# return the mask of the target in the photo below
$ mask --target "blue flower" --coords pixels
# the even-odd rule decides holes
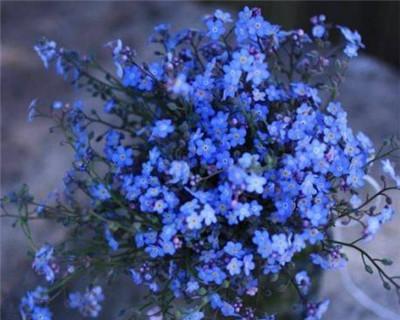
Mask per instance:
[[[228,270],[231,276],[237,275],[240,274],[242,266],[243,266],[243,262],[234,257],[234,258],[231,259],[227,266],[227,270]]]
[[[226,169],[232,165],[233,164],[233,160],[229,152],[227,151],[223,151],[222,154],[221,152],[217,158],[217,162],[216,165],[218,169]]]
[[[85,293],[76,292],[74,293],[70,293],[68,298],[69,302],[69,306],[73,309],[78,309],[81,314],[85,317],[90,317],[94,318],[98,316],[102,308],[100,303],[104,300],[104,296],[101,287],[96,286],[91,289],[87,289]]]
[[[200,287],[198,282],[194,280],[190,280],[187,284],[186,291],[189,293],[193,293],[197,291]]]
[[[37,53],[41,59],[46,69],[47,68],[48,68],[50,62],[56,57],[57,51],[57,46],[56,42],[47,40],[48,39],[44,39],[38,44],[34,46],[34,49]]]
[[[287,236],[284,234],[276,234],[271,237],[271,249],[282,255],[288,248],[290,244],[289,245],[289,240]]]
[[[185,74],[181,73],[174,79],[169,88],[169,89],[172,93],[176,95],[185,97],[185,98],[191,93],[192,89],[191,85],[187,82],[187,77]]]
[[[231,128],[228,136],[229,144],[231,147],[235,147],[241,145],[242,145],[245,143],[246,131],[244,128]]]
[[[394,166],[392,163],[389,159],[384,159],[386,160],[381,160],[382,171],[386,174],[393,180],[396,182],[397,187],[399,187],[400,189],[400,176],[396,175],[395,168],[394,170]]]
[[[341,26],[337,26],[347,41],[346,48],[345,46],[344,52],[349,58],[356,57],[358,54],[358,50],[359,48],[363,48],[365,47],[363,43],[362,42],[360,34],[356,31],[352,32],[351,30],[346,27]]]
[[[325,152],[327,147],[326,146],[325,144],[318,141],[319,140],[314,139],[307,149],[315,159],[319,159],[323,158]]]
[[[347,178],[346,181],[348,185],[354,188],[359,188],[365,185],[365,181],[364,179],[365,173],[363,170],[359,169],[351,169]]]
[[[281,199],[276,199],[275,204],[277,210],[274,214],[273,212],[273,217],[278,221],[282,223],[286,222],[288,218],[292,215],[295,207],[294,202],[294,201],[289,198],[283,198]]]
[[[131,166],[133,163],[132,154],[133,156],[133,150],[129,148],[125,148],[122,146],[118,146],[112,155],[112,160],[117,167],[120,168]]]
[[[35,258],[32,265],[33,269],[40,275],[44,275],[47,281],[49,282],[53,282],[55,278],[55,273],[52,267],[54,249],[51,245],[46,244],[37,251],[35,255]]]
[[[217,267],[214,267],[210,268],[200,268],[198,275],[199,275],[200,279],[201,279],[207,283],[214,282],[218,285],[221,285],[226,278],[226,274],[219,268]]]
[[[127,87],[131,86],[132,87],[136,87],[139,83],[141,79],[142,74],[140,69],[136,66],[129,66],[131,67],[126,67],[123,71],[123,77],[122,81],[123,85]]]
[[[99,183],[101,184],[93,185],[90,189],[91,193],[94,198],[100,200],[107,200],[111,198],[111,194],[110,193],[105,186],[106,185]]]
[[[204,313],[200,311],[196,311],[191,313],[190,314],[185,316],[183,319],[184,320],[199,320],[204,319]]]
[[[325,34],[326,30],[324,26],[319,24],[320,25],[315,25],[312,29],[312,33],[314,37],[318,38],[322,38]]]
[[[53,317],[49,309],[41,306],[42,305],[48,303],[49,298],[47,289],[39,286],[35,290],[27,292],[25,296],[21,300],[20,306],[19,307],[20,313],[23,318],[40,319],[45,319],[49,320]]]
[[[207,34],[210,38],[214,40],[218,40],[224,33],[225,31],[224,24],[221,20],[217,19],[208,19],[206,23],[208,29],[208,33]]]
[[[210,225],[217,222],[217,217],[216,219],[215,211],[209,204],[205,204],[204,207],[200,213],[201,218],[204,220],[205,225],[209,226]]]
[[[321,268],[325,270],[334,269],[340,269],[346,266],[347,262],[343,255],[339,253],[336,251],[331,251],[333,252],[329,252],[322,255],[318,254],[311,254],[310,256],[313,263],[320,266]]]
[[[257,245],[257,251],[261,256],[263,258],[268,258],[272,252],[271,241],[269,235],[269,233],[265,231],[261,231],[257,230],[254,234],[253,239],[252,238],[253,243]]]
[[[269,101],[277,101],[283,98],[284,96],[284,92],[274,85],[269,85],[265,92],[266,92],[267,96]]]
[[[33,308],[33,311],[31,315],[31,319],[34,320],[51,320],[52,318],[52,314],[50,310],[48,308],[36,306],[36,307]]]
[[[268,79],[270,74],[268,70],[267,69],[267,64],[262,62],[263,61],[256,61],[251,67],[247,75],[246,80],[248,81],[252,81],[253,84],[257,86],[261,84],[264,80]]]
[[[295,281],[297,285],[302,292],[303,294],[307,294],[309,290],[311,285],[311,281],[306,271],[299,271],[295,276]]]
[[[236,315],[235,310],[233,306],[225,301],[224,301],[221,306],[220,308],[221,312],[225,317],[234,316]]]
[[[54,101],[52,105],[52,107],[54,110],[58,110],[63,108],[64,104],[60,101]]]
[[[224,250],[225,252],[233,257],[235,257],[240,258],[244,253],[244,251],[242,249],[242,245],[241,243],[237,243],[230,241],[225,245]]]
[[[301,190],[305,196],[315,195],[317,192],[317,191],[314,184],[316,179],[316,175],[310,174],[308,174],[301,185]]]
[[[28,122],[32,122],[34,117],[37,115],[36,106],[37,108],[37,99],[33,99],[35,100],[32,100],[28,107]]]
[[[196,213],[194,212],[186,218],[187,225],[189,229],[193,230],[194,229],[201,229],[202,225],[202,217]]]
[[[168,171],[168,174],[172,176],[172,178],[169,182],[174,184],[179,183],[180,183],[184,185],[188,182],[190,174],[190,168],[187,162],[183,161],[172,161],[170,167]]]
[[[224,23],[231,22],[232,22],[231,14],[227,12],[225,12],[219,9],[217,9],[214,13],[215,18],[220,20],[224,22]]]
[[[196,147],[197,147],[196,151],[197,155],[201,156],[203,159],[207,160],[211,158],[214,154],[216,150],[216,148],[212,142],[211,139],[207,138],[203,140],[201,139],[200,139],[196,141]]]
[[[111,100],[108,100],[104,106],[104,110],[106,113],[110,113],[113,109],[114,110],[116,104],[114,100],[113,99],[109,99]]]
[[[106,226],[105,229],[104,234],[108,244],[110,248],[114,251],[115,251],[119,248],[119,244],[118,243],[113,236],[108,226]]]
[[[129,269],[129,271],[131,275],[132,280],[135,284],[140,285],[143,281],[141,274],[137,272],[133,269],[131,269],[133,268]]]
[[[250,204],[248,203],[238,203],[235,207],[234,211],[235,217],[239,219],[239,221],[242,221],[247,218],[251,216],[252,213],[250,209]]]
[[[160,120],[156,121],[154,127],[152,128],[152,132],[151,137],[154,138],[163,138],[167,137],[170,133],[174,132],[175,129],[170,119],[163,119],[165,120]]]
[[[312,303],[308,303],[306,312],[307,312],[305,320],[321,320],[323,315],[325,314],[328,308],[330,302],[328,301],[330,300],[326,300],[322,302],[317,304]]]
[[[254,270],[255,266],[255,263],[253,261],[253,256],[254,255],[250,254],[243,257],[243,263],[244,271],[245,275],[249,276],[252,270]]]
[[[254,60],[253,56],[249,54],[249,51],[245,49],[241,49],[240,51],[236,52],[233,53],[233,59],[232,63],[235,68],[240,69],[247,72],[251,70],[251,67]]]
[[[246,177],[246,190],[249,192],[254,192],[260,194],[262,194],[264,189],[264,185],[266,184],[266,179],[263,177],[252,173]]]

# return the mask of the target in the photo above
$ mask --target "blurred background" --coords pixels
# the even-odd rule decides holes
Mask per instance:
[[[32,98],[39,98],[44,103],[55,100],[70,101],[81,94],[72,89],[51,71],[46,71],[32,49],[36,40],[43,36],[53,39],[62,46],[96,54],[103,63],[112,69],[109,53],[104,47],[105,42],[120,38],[137,50],[140,58],[150,60],[152,49],[146,48],[147,38],[154,25],[162,22],[169,23],[175,29],[186,27],[200,27],[203,15],[219,8],[235,13],[245,5],[261,7],[265,18],[288,29],[293,27],[309,29],[309,18],[316,14],[325,13],[330,21],[348,26],[362,34],[366,49],[358,59],[352,60],[342,90],[340,98],[348,112],[350,121],[355,130],[361,130],[370,136],[378,146],[385,137],[400,133],[400,49],[400,2],[335,2],[331,1],[295,2],[166,2],[124,2],[68,1],[34,2],[2,1],[1,7],[1,195],[5,194],[23,183],[28,183],[37,197],[46,197],[48,192],[60,187],[63,173],[69,166],[71,154],[67,148],[60,146],[60,137],[55,134],[48,135],[48,122],[41,120],[28,124],[26,120],[26,109]],[[321,295],[330,298],[332,302],[326,320],[348,319],[352,320],[399,319],[400,309],[393,292],[385,292],[377,275],[370,275],[364,271],[358,255],[349,251],[350,262],[349,273],[332,272],[324,276]],[[25,291],[34,287],[39,281],[31,269],[31,259],[26,255],[27,249],[26,242],[21,232],[11,227],[11,221],[1,220],[1,319],[10,320],[18,319],[18,302]],[[375,241],[365,245],[373,255],[393,258],[395,264],[388,272],[400,274],[400,219],[398,214],[392,223],[385,226]],[[101,319],[114,319],[110,310],[123,303],[131,303],[136,297],[134,287],[130,288],[124,285],[109,291],[107,305]],[[39,244],[45,241],[54,243],[62,239],[64,231],[48,223],[34,223],[34,235]],[[55,310],[56,319],[80,319],[78,314]],[[353,287],[348,286],[353,282],[367,293],[371,299],[380,304],[375,306]],[[365,307],[362,303],[375,307],[375,312]],[[400,209],[399,197],[395,199],[396,207]]]

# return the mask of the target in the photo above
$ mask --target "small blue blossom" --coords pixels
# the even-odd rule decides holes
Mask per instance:
[[[246,131],[244,128],[232,128],[230,131],[228,136],[229,144],[231,147],[235,147],[241,145],[242,145],[245,143]]]
[[[221,285],[224,280],[225,280],[226,276],[226,275],[221,269],[217,267],[212,267],[214,268],[201,268],[198,275],[199,275],[200,279],[201,279],[207,283],[214,282],[218,285]]]
[[[183,161],[173,161],[168,171],[168,174],[172,176],[172,178],[169,182],[174,184],[179,183],[185,184],[188,182],[190,174],[190,168],[187,162]]]
[[[129,86],[136,87],[141,79],[141,74],[142,76],[140,69],[136,66],[132,66],[125,68],[123,71],[123,77],[122,81],[123,85],[127,87]]]
[[[270,74],[267,69],[267,64],[264,63],[260,61],[256,61],[252,66],[250,70],[247,75],[246,79],[247,81],[251,81],[255,85],[260,85],[264,80],[268,79],[268,78]]]
[[[325,21],[326,19],[325,15],[318,15],[320,16],[315,16],[311,18],[311,21],[313,25],[314,25],[312,29],[312,33],[315,38],[323,38],[326,33],[327,29],[326,31]]]
[[[33,269],[39,274],[44,275],[47,281],[49,282],[53,282],[55,278],[55,273],[52,267],[52,264],[54,249],[53,247],[47,244],[46,244],[37,251],[35,255],[35,258],[32,265]]]
[[[265,183],[266,185],[266,180],[264,177],[255,175],[256,174],[251,174],[246,177],[246,190],[249,192],[254,192],[259,194],[263,193],[264,187]]]
[[[57,51],[57,46],[56,42],[47,40],[48,39],[45,39],[35,46],[34,45],[34,49],[37,53],[41,59],[46,69],[47,68],[49,67],[49,62],[51,62],[56,55]]]
[[[47,289],[39,286],[35,290],[27,292],[25,296],[21,300],[20,307],[19,305],[20,314],[22,318],[43,319],[49,320],[52,319],[52,314],[48,308],[42,306],[43,304],[47,304],[49,299],[48,292],[47,294]]]
[[[117,167],[122,168],[127,166],[131,166],[133,163],[132,154],[133,156],[133,150],[129,148],[126,148],[122,146],[118,146],[120,147],[117,147],[112,156],[112,160]]]
[[[209,160],[216,150],[216,148],[212,142],[211,139],[208,138],[204,140],[199,139],[196,143],[197,147],[197,152],[196,150],[197,155],[198,155],[207,160],[208,158]]]
[[[110,113],[113,109],[114,111],[115,105],[115,101],[112,99],[111,99],[107,101],[104,106],[104,110],[106,113]]]
[[[225,12],[219,9],[217,9],[214,13],[215,18],[220,20],[224,22],[225,23],[232,22],[231,14],[227,12]]]
[[[205,204],[204,207],[200,213],[201,218],[204,220],[205,225],[209,226],[210,225],[217,222],[217,217],[216,219],[215,211],[209,204]]]
[[[253,255],[251,254],[244,256],[243,259],[244,272],[248,277],[253,269],[254,271],[255,265],[255,263],[253,261]]]
[[[200,229],[202,226],[202,217],[196,213],[194,212],[186,218],[187,225],[189,229],[193,230],[194,229]]]
[[[32,100],[28,107],[28,122],[32,122],[34,117],[37,115],[36,106],[37,108],[37,99],[33,99],[35,100]]]
[[[257,231],[259,230],[255,231],[253,239],[253,243],[257,245],[257,251],[261,256],[263,258],[268,258],[272,252],[272,250],[270,238],[268,232],[264,231]]]
[[[52,105],[52,107],[54,110],[58,110],[63,108],[64,105],[65,104],[60,101],[54,101]]]
[[[119,248],[119,244],[118,243],[113,236],[109,228],[106,226],[104,231],[105,237],[110,248],[114,251],[115,251]]]
[[[227,270],[228,270],[231,276],[237,275],[240,274],[242,266],[243,266],[243,262],[239,260],[236,258],[232,258],[230,262],[229,262],[227,266]]]
[[[199,320],[204,319],[204,313],[200,311],[197,311],[193,312],[183,318],[183,320]]]
[[[170,119],[167,119],[163,120],[159,120],[155,122],[155,126],[152,129],[152,135],[150,135],[154,138],[166,138],[170,133],[174,132],[175,129],[173,125],[172,126],[172,122]]]
[[[250,54],[247,49],[242,49],[238,52],[233,53],[233,60],[232,62],[234,67],[242,70],[247,72],[251,70],[251,67],[254,60],[254,57],[250,55]]]
[[[356,31],[352,32],[351,30],[346,27],[341,26],[337,26],[345,38],[347,42],[346,46],[344,50],[344,53],[350,58],[356,57],[359,54],[357,53],[359,48],[363,48],[365,47],[363,43],[362,42],[360,34]]]
[[[311,285],[311,281],[306,271],[299,271],[295,276],[295,281],[297,285],[302,292],[303,294],[307,294],[309,290]]]
[[[242,244],[240,243],[235,243],[231,241],[230,241],[225,245],[224,250],[225,252],[231,256],[234,257],[240,258],[244,253],[242,249]]]
[[[382,171],[386,174],[393,180],[395,181],[397,186],[400,188],[400,176],[396,175],[395,168],[394,170],[394,166],[392,163],[389,159],[384,159],[386,160],[381,160]]]
[[[307,314],[305,320],[321,320],[323,316],[326,312],[328,308],[330,301],[328,300],[326,300],[322,302],[317,304],[311,303],[310,302],[307,306]]]
[[[107,188],[106,188],[104,184],[96,184],[98,185],[93,185],[90,190],[91,190],[91,193],[95,199],[102,200],[107,200],[111,198],[111,195]]]
[[[96,286],[91,289],[87,289],[85,293],[76,292],[74,293],[70,293],[68,297],[69,305],[72,309],[78,309],[81,314],[85,317],[90,317],[94,318],[98,316],[102,308],[100,303],[104,300],[104,296],[101,287]]]
[[[52,314],[50,310],[48,308],[36,306],[36,307],[33,308],[33,311],[31,315],[31,319],[34,320],[51,320],[52,318]]]
[[[186,291],[190,293],[193,293],[197,291],[200,287],[198,282],[194,280],[192,280],[188,282],[187,285]]]
[[[324,26],[322,25],[315,25],[312,29],[312,33],[314,37],[318,38],[322,38],[324,35],[326,31]]]
[[[311,259],[314,264],[318,265],[323,269],[327,270],[332,269],[340,269],[345,267],[347,263],[347,262],[343,255],[342,255],[336,251],[333,251],[326,253],[323,255],[315,254],[311,254]]]
[[[206,23],[208,29],[208,33],[207,34],[211,39],[216,40],[217,40],[224,34],[225,30],[223,21],[222,21],[218,19],[212,20],[214,19],[208,19]]]

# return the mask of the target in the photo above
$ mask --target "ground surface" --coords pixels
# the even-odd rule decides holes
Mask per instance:
[[[133,45],[143,57],[148,55],[144,45],[153,25],[160,22],[170,22],[175,26],[192,26],[209,8],[198,8],[191,4],[181,4],[172,7],[167,3],[98,3],[95,8],[89,3],[26,3],[9,3],[3,6],[2,29],[2,99],[2,141],[1,145],[2,165],[2,194],[25,182],[32,186],[35,194],[45,197],[49,190],[59,187],[64,170],[69,167],[70,153],[58,144],[60,136],[47,134],[47,123],[43,121],[26,124],[26,108],[32,98],[40,97],[45,103],[55,99],[72,100],[77,94],[50,72],[44,71],[40,62],[31,49],[34,41],[42,35],[55,39],[65,47],[78,48],[82,51],[102,52],[99,57],[103,60],[107,52],[101,48],[107,41],[120,38]],[[363,57],[351,63],[348,74],[348,80],[344,83],[341,98],[349,114],[350,121],[356,130],[361,130],[371,136],[375,143],[394,133],[399,133],[400,113],[400,75],[386,65],[368,57]],[[36,279],[30,269],[30,261],[26,256],[25,240],[19,231],[11,228],[9,222],[1,221],[1,283],[2,319],[17,320],[17,307],[20,296],[28,289],[34,286]],[[322,293],[333,301],[326,320],[348,319],[353,320],[371,320],[380,318],[358,303],[344,288],[340,273],[330,273],[324,277]],[[395,303],[394,294],[385,292],[376,276],[370,276],[361,269],[359,256],[349,252],[351,262],[349,272],[355,283],[368,293],[373,300],[400,314],[399,305]],[[374,243],[366,244],[373,254],[392,257],[397,263],[390,272],[400,274],[400,218],[398,214],[393,222],[385,228]],[[63,232],[49,224],[35,224],[35,233],[38,240],[56,241],[62,237]],[[113,305],[120,300],[130,301],[135,298],[135,293],[115,290]],[[66,313],[55,319],[72,319]],[[102,319],[112,319],[106,313]],[[397,197],[396,205],[400,210],[400,203]]]

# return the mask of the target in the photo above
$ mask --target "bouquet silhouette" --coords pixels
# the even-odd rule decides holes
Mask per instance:
[[[204,18],[205,27],[201,30],[190,29],[172,33],[167,25],[158,25],[150,39],[157,47],[154,63],[137,63],[135,52],[118,39],[107,44],[116,68],[113,72],[104,69],[93,57],[60,47],[56,42],[44,39],[34,47],[47,69],[53,67],[65,80],[98,98],[98,105],[82,101],[66,102],[56,101],[49,106],[40,105],[40,100],[34,100],[29,107],[29,121],[40,116],[54,120],[53,130],[60,130],[65,136],[64,142],[74,150],[74,160],[64,179],[64,189],[44,201],[36,200],[26,186],[2,199],[3,216],[14,218],[31,243],[34,269],[46,284],[28,292],[21,300],[20,312],[23,319],[54,319],[48,304],[55,299],[65,299],[67,305],[87,317],[97,317],[107,296],[107,281],[118,276],[128,278],[127,286],[141,286],[143,294],[143,302],[122,310],[115,318],[138,319],[274,319],[291,311],[291,319],[321,319],[330,301],[318,299],[313,287],[318,286],[318,270],[346,267],[347,258],[342,249],[348,247],[358,250],[368,272],[378,274],[386,289],[400,290],[399,278],[387,274],[383,268],[392,262],[388,259],[372,257],[358,245],[361,241],[372,240],[381,225],[389,221],[393,214],[389,191],[399,189],[400,181],[388,157],[399,148],[395,139],[387,140],[378,151],[364,133],[354,133],[348,125],[346,113],[336,97],[348,62],[363,46],[360,34],[345,27],[328,23],[323,15],[312,17],[310,34],[301,29],[287,31],[265,20],[258,9],[245,7],[234,21],[231,15],[220,10]],[[62,243],[36,244],[30,231],[31,219],[52,219],[69,230]],[[373,195],[365,194],[366,176],[374,163],[382,167],[382,188]],[[334,237],[335,226],[351,222],[361,225],[358,237],[349,243]],[[86,291],[75,291],[72,285],[78,278],[88,281]],[[385,200],[381,207],[371,206],[378,197]],[[272,302],[278,296],[279,306]]]

